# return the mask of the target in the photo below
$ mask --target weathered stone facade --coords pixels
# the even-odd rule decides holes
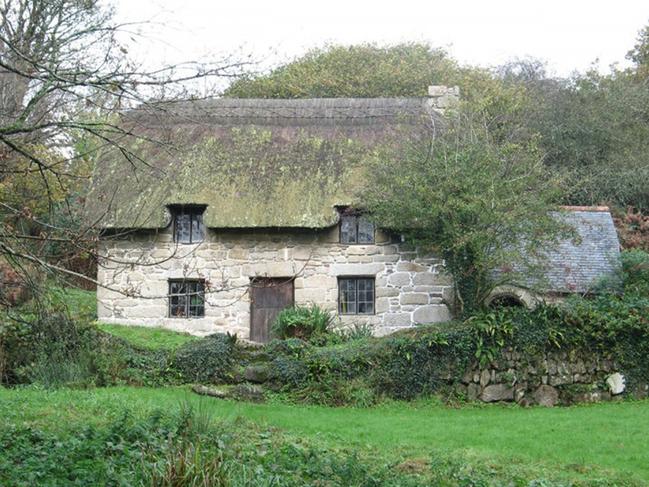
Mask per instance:
[[[418,324],[445,321],[451,316],[444,302],[451,290],[449,278],[442,273],[442,261],[433,257],[420,255],[377,230],[375,245],[351,245],[339,243],[339,230],[337,226],[321,230],[296,229],[271,231],[263,229],[229,230],[209,229],[204,243],[189,245],[179,245],[173,242],[171,229],[133,232],[127,237],[101,239],[99,252],[102,257],[97,279],[103,287],[98,288],[98,317],[103,322],[163,327],[203,335],[218,332],[236,333],[241,338],[249,338],[251,306],[248,289],[254,277],[294,277],[294,296],[296,305],[316,304],[335,312],[338,306],[338,277],[375,277],[375,313],[371,315],[339,315],[339,325],[370,324],[378,336]],[[167,293],[169,279],[203,278],[211,289],[205,296],[205,316],[198,318],[169,318]]]

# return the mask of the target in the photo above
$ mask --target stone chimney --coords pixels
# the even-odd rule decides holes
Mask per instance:
[[[460,90],[458,86],[449,87],[442,85],[432,85],[428,87],[428,96],[429,98],[428,103],[431,108],[436,110],[443,111],[450,108],[454,108],[458,106],[460,99]]]

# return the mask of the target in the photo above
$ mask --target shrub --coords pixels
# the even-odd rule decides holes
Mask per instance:
[[[184,380],[200,382],[221,382],[231,380],[236,357],[236,335],[224,334],[213,334],[202,339],[187,343],[178,349],[173,362],[174,366],[180,373]]]
[[[0,381],[5,384],[37,383],[47,387],[70,386],[81,387],[123,384],[140,385],[155,385],[178,381],[177,376],[169,366],[169,354],[165,352],[139,349],[112,335],[101,331],[94,325],[79,323],[62,314],[25,317],[19,321],[2,314],[0,322]]]
[[[340,334],[347,340],[359,340],[372,337],[373,335],[373,329],[371,325],[365,324],[354,324],[351,328],[340,330]]]
[[[305,386],[309,381],[309,370],[305,362],[296,357],[278,355],[271,363],[271,375],[274,380],[289,389],[297,389]]]
[[[282,339],[293,337],[308,340],[323,336],[331,332],[331,328],[334,318],[333,313],[314,304],[308,307],[302,307],[298,306],[282,310],[278,315],[271,329],[271,333],[274,337]]]
[[[37,381],[46,386],[54,386],[69,382],[81,382],[88,381],[91,375],[91,358],[89,353],[91,349],[88,338],[89,331],[87,327],[81,327],[64,315],[54,314],[47,316],[35,317],[29,320],[17,320],[4,315],[0,328],[0,354],[3,358],[2,381],[9,384],[33,382]]]
[[[418,396],[431,394],[437,392],[444,386],[460,377],[475,354],[476,349],[470,327],[463,326],[456,329],[451,328],[447,331],[441,332],[433,327],[420,329],[414,332],[389,337],[384,340],[377,355],[378,363],[372,367],[370,373],[371,383],[378,392],[397,399],[412,399]]]
[[[622,267],[622,278],[625,292],[640,295],[649,296],[649,253],[639,250],[629,250],[621,253]]]

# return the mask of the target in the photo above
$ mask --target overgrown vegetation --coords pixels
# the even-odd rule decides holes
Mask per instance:
[[[137,348],[125,341],[97,329],[95,325],[73,319],[68,315],[55,313],[47,316],[34,317],[28,320],[20,321],[2,316],[0,323],[0,376],[2,383],[11,384],[37,383],[47,387],[70,386],[83,387],[112,385],[116,384],[151,385],[177,382],[177,372],[170,370],[170,358],[167,352]]]
[[[459,383],[464,372],[474,359],[485,364],[498,359],[504,348],[510,346],[527,354],[531,359],[545,352],[559,349],[592,355],[616,357],[632,391],[649,380],[649,369],[644,358],[649,351],[646,314],[649,310],[648,300],[607,303],[603,301],[574,303],[567,311],[552,307],[540,307],[532,313],[510,310],[476,315],[468,323],[449,326],[442,330],[429,327],[383,339],[372,339],[363,343],[353,342],[343,347],[314,348],[308,347],[274,359],[273,366],[275,377],[293,397],[301,401],[335,405],[353,404],[366,407],[384,398],[408,399],[435,394],[453,397],[453,385]]]
[[[638,250],[625,251],[621,253],[622,263],[622,274],[621,278],[624,285],[624,293],[639,296],[649,297],[649,253]]]
[[[184,345],[147,347],[140,345],[141,336],[133,342],[101,330],[96,325],[76,320],[65,314],[54,314],[49,316],[34,318],[28,321],[20,321],[4,318],[0,325],[0,377],[2,383],[11,385],[36,383],[49,388],[64,386],[79,387],[105,386],[122,384],[137,385],[165,385],[192,382],[222,383],[230,381],[238,353],[235,336],[217,334],[201,339],[184,340]],[[161,332],[152,329],[152,337],[158,336]],[[180,335],[174,342],[183,341],[184,336]],[[165,335],[165,343],[170,341]]]
[[[173,360],[174,365],[185,380],[195,382],[209,382],[214,383],[225,382],[230,379],[237,355],[236,336],[232,335],[214,334],[200,340],[193,341],[186,344],[175,353]]]
[[[267,75],[255,77],[245,76],[235,82],[225,90],[224,96],[239,98],[308,98],[425,96],[428,85],[447,80],[449,75],[457,71],[457,63],[442,50],[415,43],[406,43],[399,45],[382,47],[369,44],[350,46],[329,46],[319,49],[314,49],[294,61],[279,67]]]
[[[389,465],[371,461],[368,457],[353,451],[327,449],[274,432],[262,429],[248,422],[223,423],[214,421],[209,416],[186,405],[175,413],[164,413],[159,410],[141,414],[130,413],[126,410],[119,416],[101,425],[75,424],[63,431],[47,431],[27,424],[5,423],[0,430],[0,482],[5,486],[35,485],[116,485],[199,486],[294,485],[298,487],[316,479],[326,479],[331,486],[366,485],[393,485],[394,478],[399,478],[403,485],[424,485],[434,474],[428,469],[416,473],[392,471]]]
[[[274,358],[272,362],[273,378],[297,400],[333,405],[354,404],[365,406],[384,398],[409,399],[438,393],[448,397],[454,394],[453,386],[459,383],[468,366],[475,361],[483,365],[499,359],[505,349],[512,348],[532,360],[547,353],[566,351],[587,356],[612,357],[619,363],[630,390],[642,393],[644,385],[649,384],[649,364],[646,360],[649,350],[649,295],[645,289],[649,280],[647,273],[649,256],[639,250],[623,253],[624,294],[604,294],[590,298],[573,297],[562,306],[542,305],[531,311],[523,308],[509,308],[476,312],[463,322],[424,326],[381,338],[362,339],[335,346],[318,347],[296,339],[269,345],[269,351]]]
[[[488,70],[472,66],[461,66],[445,52],[425,44],[407,43],[390,46],[363,45],[349,46],[329,46],[312,51],[265,74],[244,77],[226,89],[225,96],[252,98],[370,97],[399,96],[425,96],[429,84],[459,85],[462,98],[484,117],[494,136],[504,142],[512,141],[511,136],[536,139],[545,166],[565,182],[562,198],[566,204],[587,205],[608,204],[624,209],[628,206],[644,211],[649,207],[646,188],[649,183],[647,110],[649,95],[646,89],[648,37],[646,26],[639,34],[636,44],[627,57],[634,63],[630,69],[612,69],[609,74],[600,74],[594,70],[567,78],[557,78],[549,75],[544,64],[535,60],[517,61]]]

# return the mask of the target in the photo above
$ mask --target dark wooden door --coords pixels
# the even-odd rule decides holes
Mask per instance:
[[[294,302],[294,286],[293,279],[289,278],[257,278],[252,281],[251,286],[251,317],[250,340],[262,343],[268,342],[270,338],[270,329],[278,313],[285,308],[293,306]]]

